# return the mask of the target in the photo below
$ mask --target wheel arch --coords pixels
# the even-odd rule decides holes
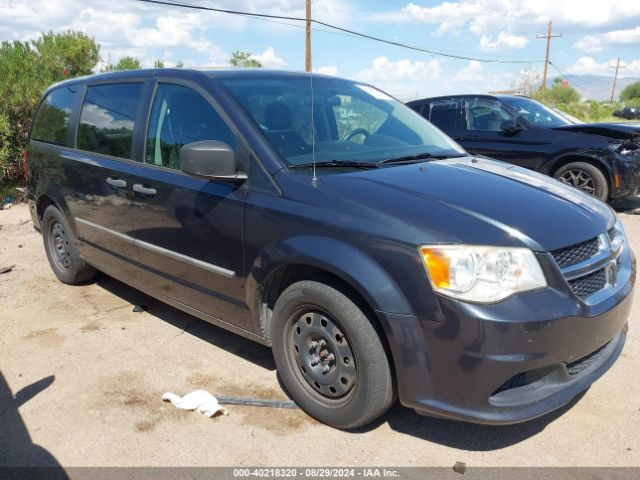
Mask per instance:
[[[346,289],[366,312],[383,338],[390,333],[381,320],[378,311],[411,314],[411,307],[406,297],[397,284],[373,258],[353,246],[335,239],[323,237],[300,236],[280,242],[265,249],[256,259],[247,280],[247,303],[252,311],[262,334],[270,343],[270,315],[276,300],[287,287],[297,281],[322,277],[330,279],[341,288]]]
[[[597,156],[581,153],[568,153],[560,156],[553,160],[547,167],[545,173],[553,177],[558,170],[569,163],[578,162],[588,163],[599,169],[605,177],[609,188],[609,192],[612,192],[614,188],[613,177],[614,177],[611,165]]]

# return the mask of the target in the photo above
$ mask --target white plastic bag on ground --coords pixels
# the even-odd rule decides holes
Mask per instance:
[[[220,412],[224,415],[228,415],[228,410],[221,406],[216,398],[209,392],[202,390],[198,390],[188,393],[181,397],[173,393],[169,392],[163,393],[162,400],[171,402],[177,408],[185,410],[195,410],[209,417],[213,417],[216,413]]]

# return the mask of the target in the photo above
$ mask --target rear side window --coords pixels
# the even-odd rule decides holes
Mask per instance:
[[[143,87],[143,83],[127,83],[125,84],[113,84],[93,86],[88,86],[82,108],[77,143],[78,148],[89,151],[128,159],[132,158],[132,142],[137,110],[140,103]]]
[[[31,138],[37,140],[60,145],[65,145],[67,138],[70,117],[78,87],[74,85],[56,89],[49,93],[43,101],[35,117],[31,134]]]
[[[462,111],[462,99],[458,98],[454,98],[452,99],[445,99],[433,101],[430,106],[429,120],[439,128],[444,131],[460,130],[460,118]]]

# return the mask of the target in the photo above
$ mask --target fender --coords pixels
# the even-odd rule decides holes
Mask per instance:
[[[360,294],[373,310],[408,315],[413,314],[410,304],[396,283],[374,259],[351,245],[329,237],[304,235],[284,239],[268,246],[254,260],[247,277],[247,303],[257,318],[262,298],[263,286],[277,268],[286,265],[304,265],[325,270],[340,278]]]

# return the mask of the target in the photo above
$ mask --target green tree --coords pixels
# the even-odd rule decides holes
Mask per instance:
[[[636,104],[640,104],[640,81],[633,83],[624,88],[620,94],[620,100],[627,103]]]
[[[164,61],[160,59],[156,59],[154,62],[154,68],[164,68],[165,66]]]
[[[232,56],[230,60],[230,65],[237,67],[249,67],[260,68],[264,65],[257,59],[253,58],[251,52],[246,52],[235,50],[237,51],[232,52]]]
[[[181,60],[179,60],[176,64],[175,68],[183,68],[184,66],[184,62]]]
[[[141,63],[138,59],[130,56],[126,56],[120,58],[116,64],[109,64],[102,70],[106,72],[114,71],[133,70],[137,70],[142,68]]]
[[[0,42],[0,125],[0,181],[4,183],[19,178],[21,171],[21,152],[25,145],[32,114],[44,90],[53,83],[70,77],[89,74],[98,61],[99,46],[94,39],[80,32],[66,31],[61,33],[45,32],[38,39],[31,41]]]
[[[67,31],[61,33],[46,32],[38,39],[31,42],[36,54],[37,60],[43,69],[51,73],[53,81],[59,81],[67,78],[90,74],[99,59],[99,46],[94,39],[81,32]]]
[[[552,87],[545,90],[540,90],[533,95],[533,98],[544,103],[555,107],[581,101],[580,100],[580,96],[574,88],[570,86],[568,82],[558,77],[555,77]]]

